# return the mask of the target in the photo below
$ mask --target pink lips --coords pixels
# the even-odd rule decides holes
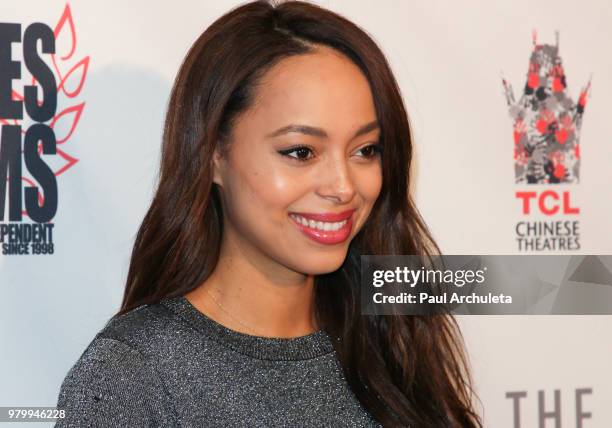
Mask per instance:
[[[338,230],[332,230],[326,231],[306,226],[298,222],[290,216],[295,225],[308,237],[313,240],[320,243],[330,245],[337,244],[345,241],[350,235],[353,222],[352,215],[355,211],[355,209],[351,209],[340,213],[292,213],[313,221],[336,222],[347,220],[346,224]]]

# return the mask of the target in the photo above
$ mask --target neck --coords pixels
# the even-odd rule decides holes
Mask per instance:
[[[245,250],[244,246],[238,248],[227,234],[222,244],[219,262],[211,275],[199,287],[184,296],[199,310],[224,326],[248,334],[269,337],[289,338],[307,335],[319,330],[314,319],[314,276],[297,273],[268,259],[262,258],[260,252]]]

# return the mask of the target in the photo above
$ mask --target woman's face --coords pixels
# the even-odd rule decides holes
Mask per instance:
[[[315,275],[334,271],[340,267],[347,254],[349,243],[363,226],[380,192],[382,181],[381,159],[377,147],[380,134],[372,94],[366,77],[350,60],[331,48],[321,47],[313,54],[294,56],[280,61],[265,74],[256,89],[254,105],[237,118],[227,159],[215,155],[214,181],[221,186],[221,196],[223,201],[225,238],[249,260],[282,267],[298,273]]]

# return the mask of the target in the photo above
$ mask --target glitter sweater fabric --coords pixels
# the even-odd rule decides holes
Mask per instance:
[[[345,379],[330,338],[324,330],[296,338],[269,338],[252,336],[229,329],[203,314],[182,296],[163,299],[154,305],[144,305],[120,316],[113,317],[95,337],[68,373],[61,386],[56,407],[66,409],[66,418],[57,422],[56,427],[317,427],[381,427],[358,402]]]

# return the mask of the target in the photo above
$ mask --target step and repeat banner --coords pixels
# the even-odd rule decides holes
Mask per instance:
[[[87,345],[120,304],[134,236],[152,197],[159,158],[163,119],[172,81],[188,48],[208,25],[241,2],[184,0],[179,2],[22,0],[0,2],[0,123],[1,127],[0,184],[0,406],[55,406],[61,381]],[[581,255],[598,273],[591,287],[612,287],[611,267],[587,256],[612,254],[612,135],[609,103],[612,98],[612,5],[607,1],[479,1],[377,1],[320,1],[316,3],[340,13],[365,29],[379,44],[389,60],[401,88],[414,132],[415,154],[412,188],[419,208],[444,254]],[[459,315],[487,427],[612,427],[612,316],[599,315]],[[570,278],[579,261],[556,270],[560,278]]]

